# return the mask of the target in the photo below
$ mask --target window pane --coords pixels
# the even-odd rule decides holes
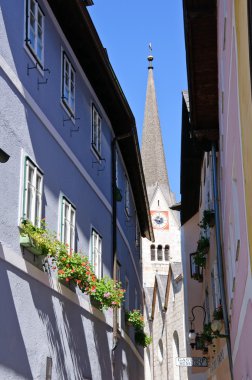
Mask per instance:
[[[169,259],[169,247],[167,244],[165,247],[165,261],[168,261]]]
[[[157,248],[157,251],[158,261],[162,261],[163,257],[162,256],[162,246],[159,245]]]
[[[151,245],[151,261],[155,261],[155,245]]]

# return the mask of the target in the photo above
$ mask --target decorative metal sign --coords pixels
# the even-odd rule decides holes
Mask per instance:
[[[180,357],[176,358],[176,365],[179,366],[183,366],[188,367],[186,366],[193,367],[208,367],[208,359],[205,357],[187,357],[181,358],[183,357]]]

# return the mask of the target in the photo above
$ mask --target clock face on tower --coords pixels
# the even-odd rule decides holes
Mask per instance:
[[[151,211],[151,217],[154,230],[155,229],[169,229],[168,218],[168,211]]]

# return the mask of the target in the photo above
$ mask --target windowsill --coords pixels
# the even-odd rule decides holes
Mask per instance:
[[[72,112],[63,100],[61,97],[60,102],[60,103],[62,107],[69,117],[74,125],[75,125],[75,114],[73,113]]]
[[[101,162],[102,158],[101,154],[97,151],[93,143],[91,143],[91,150],[95,157],[98,159],[99,163]]]
[[[43,63],[41,63],[39,59],[38,59],[36,55],[26,42],[24,40],[24,50],[25,50],[29,57],[36,66],[36,68],[42,77],[44,77],[44,68]],[[30,69],[29,71],[29,76],[30,74]],[[27,69],[28,71],[28,67],[27,65]]]

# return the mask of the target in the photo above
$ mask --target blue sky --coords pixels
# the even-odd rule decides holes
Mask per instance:
[[[152,45],[152,53],[154,57],[154,74],[159,112],[166,158],[169,179],[172,190],[176,195],[178,201],[180,197],[180,144],[181,122],[181,91],[187,88],[182,5],[182,0],[139,0],[130,2],[117,0],[106,1],[102,0],[94,0],[94,6],[88,8],[90,14],[102,41],[108,52],[111,63],[136,119],[140,144],[142,131],[147,79],[147,57],[149,53],[148,46],[150,41]]]

